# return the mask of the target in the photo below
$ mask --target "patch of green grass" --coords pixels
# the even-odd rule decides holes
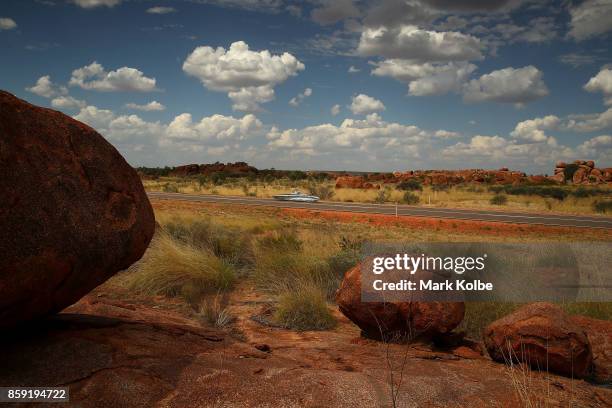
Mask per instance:
[[[303,284],[298,287],[293,289],[289,289],[281,293],[278,298],[278,303],[273,318],[276,323],[284,327],[300,331],[309,330],[327,330],[333,328],[336,322],[328,307],[325,295],[321,289],[311,284]]]

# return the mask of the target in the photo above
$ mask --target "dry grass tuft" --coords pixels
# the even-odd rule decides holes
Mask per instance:
[[[130,267],[128,271],[123,278],[123,284],[129,289],[139,293],[150,295],[163,295],[171,297],[181,296],[191,303],[197,303],[203,294],[213,291],[230,289],[235,279],[235,270],[230,264],[217,257],[210,251],[200,249],[189,244],[174,240],[170,235],[164,232],[160,232],[155,236],[151,245],[141,260]]]
[[[333,328],[336,322],[327,305],[325,293],[318,287],[310,283],[303,283],[294,288],[288,289],[281,293],[278,298],[278,303],[273,318],[276,323],[284,327],[300,331],[309,330],[325,330]]]

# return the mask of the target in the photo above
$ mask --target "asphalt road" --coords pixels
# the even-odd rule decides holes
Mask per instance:
[[[195,195],[176,193],[148,192],[150,198],[159,199],[222,203],[287,208],[299,208],[323,211],[335,211],[406,216],[464,220],[469,220],[540,225],[612,229],[612,217],[560,215],[525,213],[512,213],[508,212],[461,209],[452,209],[410,206],[406,205],[350,203],[330,202],[305,203],[282,201],[272,199],[211,195]]]

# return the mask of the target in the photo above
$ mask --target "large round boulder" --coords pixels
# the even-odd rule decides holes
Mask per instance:
[[[336,294],[336,301],[341,312],[361,329],[364,335],[374,338],[381,338],[408,337],[412,338],[423,337],[436,337],[450,333],[454,329],[462,322],[465,310],[464,302],[423,302],[419,301],[405,302],[363,302],[361,295],[361,265],[357,265],[346,273]]]
[[[93,129],[59,112],[32,105],[4,91],[0,92],[0,328],[9,327],[21,322],[59,311],[72,304],[117,272],[126,268],[141,257],[151,240],[155,226],[153,211],[136,172],[108,142]]]
[[[517,362],[525,363],[538,370],[551,372],[571,377],[581,378],[589,375],[592,363],[592,352],[590,342],[584,330],[567,316],[562,309],[555,305],[543,302],[525,305],[512,313],[490,324],[484,331],[484,342],[489,354],[493,360],[504,363]]]

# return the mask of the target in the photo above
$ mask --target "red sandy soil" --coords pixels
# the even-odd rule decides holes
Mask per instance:
[[[153,298],[135,297],[105,284],[59,315],[16,337],[4,337],[0,350],[4,383],[24,385],[70,386],[71,405],[86,407],[365,407],[390,406],[388,361],[397,366],[405,359],[402,383],[398,397],[398,407],[461,407],[522,406],[507,367],[494,362],[466,346],[438,351],[428,344],[390,345],[361,338],[357,328],[337,312],[338,324],[334,330],[318,332],[297,332],[263,325],[250,318],[264,309],[268,300],[243,283],[232,293],[229,308],[236,320],[231,328],[221,329],[208,327],[197,320],[189,309],[177,302],[158,297]],[[544,373],[528,372],[526,379],[529,399],[540,406],[611,406],[612,390],[595,386],[585,382]],[[394,372],[396,380],[401,370],[397,368]]]
[[[567,236],[574,237],[579,240],[612,240],[612,231],[599,229],[563,227],[464,220],[404,216],[396,217],[392,215],[370,214],[360,214],[351,212],[321,211],[316,210],[260,207],[254,207],[235,204],[221,204],[191,202],[176,200],[161,200],[151,199],[152,204],[155,210],[169,211],[174,210],[193,211],[197,212],[204,209],[211,209],[217,211],[227,210],[229,206],[235,213],[261,214],[271,216],[283,216],[298,219],[316,219],[347,223],[361,223],[384,227],[394,227],[439,231],[447,231],[460,234],[482,235],[503,237],[548,236]]]

